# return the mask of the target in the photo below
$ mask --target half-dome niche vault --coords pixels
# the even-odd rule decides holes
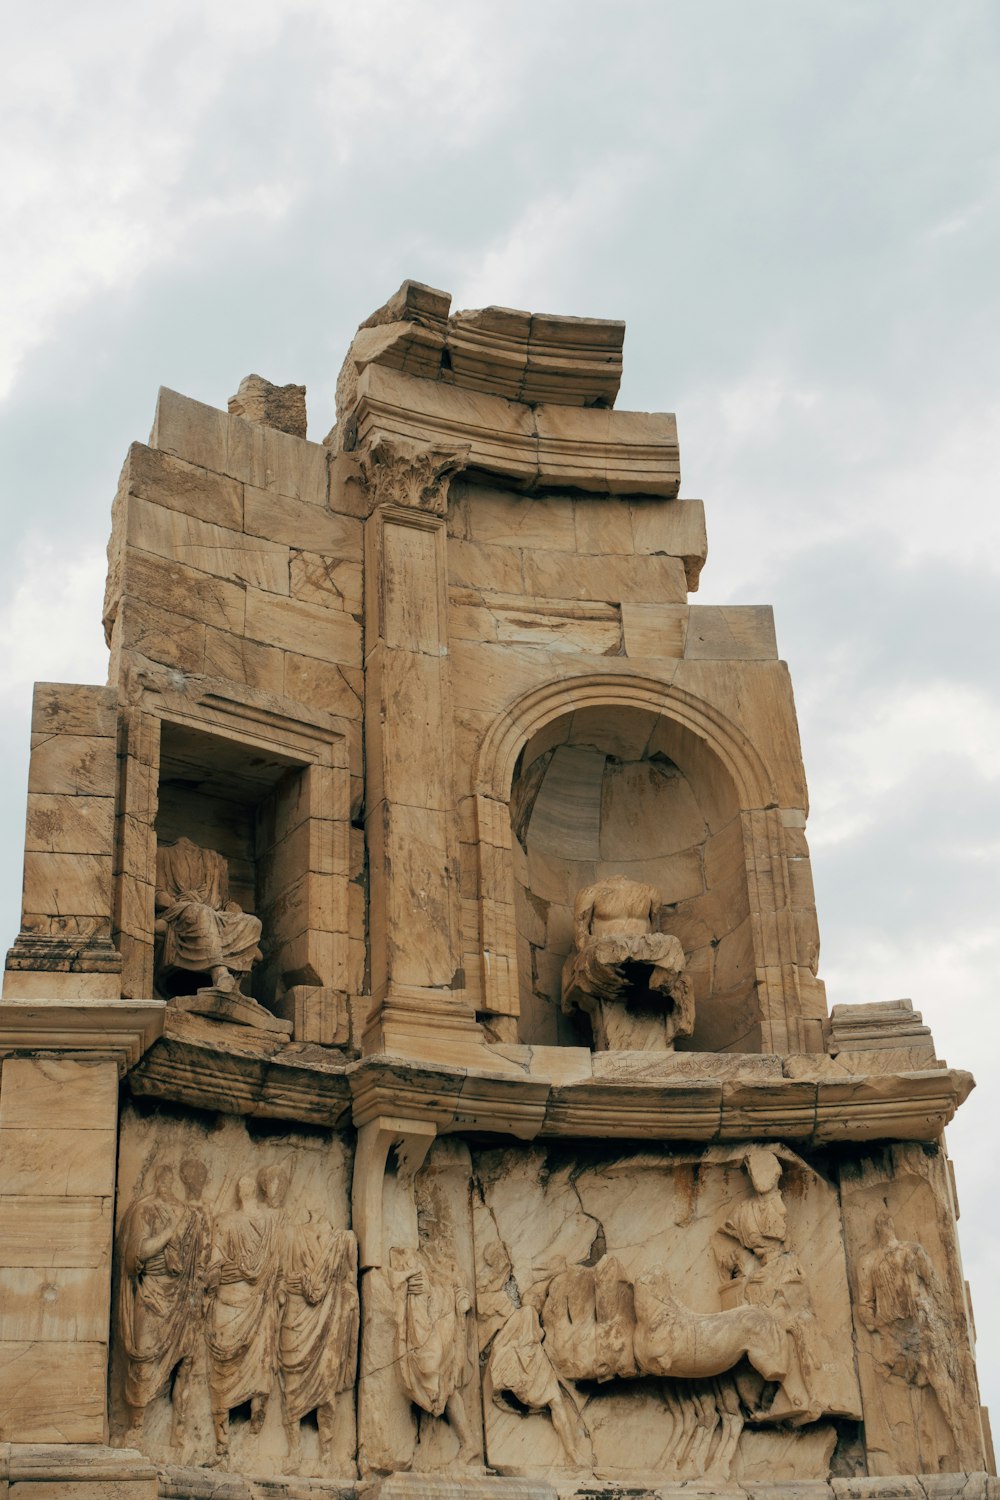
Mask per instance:
[[[336,422],[322,444],[306,440],[305,390],[248,376],[225,412],[162,389],[149,443],[131,445],[114,500],[105,617],[111,664],[107,686],[38,684],[34,698],[21,928],[7,958],[0,1033],[0,1493],[130,1500],[372,1495],[527,1500],[602,1492],[663,1495],[682,1483],[741,1498],[906,1496],[992,1495],[989,1424],[980,1406],[944,1128],[971,1089],[970,1075],[944,1066],[910,1002],[826,1007],[805,829],[807,798],[790,683],[767,608],[690,605],[707,549],[702,502],[682,499],[675,418],[616,410],[624,326],[496,308],[451,314],[448,294],[409,281],[357,331],[338,382]]]

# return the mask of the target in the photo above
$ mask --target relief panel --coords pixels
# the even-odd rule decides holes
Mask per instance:
[[[628,1157],[598,1150],[586,1156],[536,1148],[477,1152],[474,1204],[479,1342],[483,1364],[487,1462],[506,1470],[585,1467],[611,1479],[646,1473],[670,1478],[827,1478],[843,1418],[852,1425],[860,1416],[837,1193],[830,1184],[784,1146],[745,1145],[686,1153],[650,1152]]]
[[[845,1241],[850,1265],[869,1472],[874,1475],[970,1471],[986,1466],[965,1289],[958,1252],[946,1159],[939,1149],[904,1144],[888,1147],[841,1168]]]
[[[180,1117],[169,1110],[127,1105],[121,1131],[110,1398],[112,1442],[139,1450],[157,1462],[228,1468],[261,1476],[297,1472],[330,1478],[354,1475],[355,1431],[354,1400],[359,1316],[356,1242],[348,1222],[350,1152],[340,1137],[286,1131],[279,1127],[255,1133],[236,1117]]]
[[[435,1141],[418,1173],[411,1177],[402,1163],[387,1172],[383,1190],[383,1237],[387,1249],[386,1264],[365,1272],[362,1286],[363,1324],[359,1388],[359,1466],[363,1475],[405,1469],[426,1471],[482,1465],[482,1419],[478,1374],[475,1317],[475,1280],[470,1201],[471,1167],[468,1149],[459,1139]]]

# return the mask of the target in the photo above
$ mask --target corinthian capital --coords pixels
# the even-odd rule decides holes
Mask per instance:
[[[446,514],[451,479],[465,466],[470,449],[468,444],[453,447],[425,446],[403,439],[380,438],[362,459],[371,509],[388,504],[406,507],[437,515]]]

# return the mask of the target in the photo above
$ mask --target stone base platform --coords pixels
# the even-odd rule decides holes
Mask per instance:
[[[0,1500],[159,1500],[157,1467],[136,1450],[79,1444],[56,1445],[0,1443]]]
[[[1000,1480],[984,1472],[844,1478],[767,1484],[702,1481],[664,1481],[653,1475],[631,1477],[628,1482],[591,1475],[570,1476],[564,1471],[550,1481],[542,1476],[498,1475],[482,1470],[459,1476],[434,1473],[403,1473],[357,1481],[287,1476],[253,1478],[210,1469],[175,1466],[159,1467],[134,1450],[85,1445],[0,1444],[0,1500],[558,1500],[719,1500],[1000,1500]]]

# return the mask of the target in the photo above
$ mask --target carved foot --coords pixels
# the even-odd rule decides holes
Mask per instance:
[[[295,1475],[300,1474],[302,1459],[301,1443],[299,1423],[286,1425],[287,1451],[287,1456],[285,1464],[285,1470],[288,1474]]]
[[[211,1458],[204,1460],[200,1466],[207,1468],[229,1467],[229,1432],[228,1413],[213,1415],[213,1423],[215,1434],[215,1453]]]
[[[251,1419],[249,1425],[249,1431],[256,1436],[261,1432],[266,1417],[267,1397],[253,1397],[251,1404]]]

